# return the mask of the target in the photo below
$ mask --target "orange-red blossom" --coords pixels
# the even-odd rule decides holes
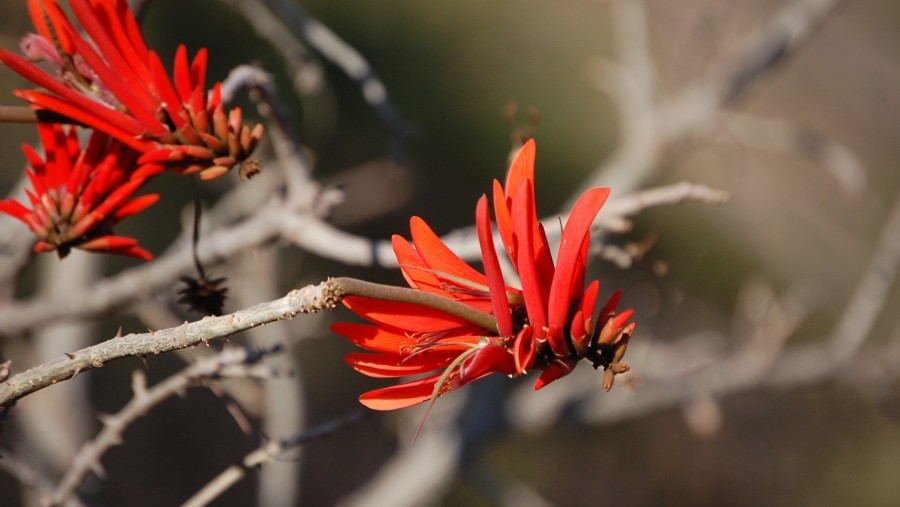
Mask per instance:
[[[504,186],[494,180],[493,207],[499,233],[509,259],[521,282],[521,289],[505,285],[495,248],[487,196],[482,196],[476,207],[476,222],[485,274],[480,273],[465,263],[446,246],[421,218],[411,218],[412,243],[399,236],[393,236],[393,246],[405,278],[412,289],[437,295],[477,309],[494,316],[488,326],[424,305],[351,296],[344,298],[343,304],[372,324],[336,323],[331,329],[371,353],[353,353],[344,358],[355,370],[372,377],[395,378],[425,374],[429,376],[364,393],[359,400],[370,408],[388,411],[435,399],[463,385],[493,373],[518,376],[533,370],[542,370],[534,389],[539,389],[572,371],[581,359],[587,359],[596,368],[604,368],[604,389],[611,389],[614,375],[629,370],[621,361],[635,325],[629,322],[632,310],[615,314],[620,295],[617,290],[602,308],[596,309],[600,283],[596,280],[584,287],[591,224],[610,193],[606,187],[589,190],[577,201],[563,229],[556,263],[551,257],[550,246],[536,212],[534,196],[535,143],[529,140],[514,158]]]
[[[99,131],[94,131],[83,150],[75,128],[43,123],[37,126],[45,153],[42,157],[33,147],[22,145],[31,168],[25,169],[32,188],[25,190],[30,208],[15,199],[0,200],[0,213],[6,213],[24,222],[38,238],[34,250],[38,252],[56,251],[60,257],[67,255],[71,248],[118,254],[149,260],[153,255],[137,245],[137,240],[112,234],[112,227],[125,218],[141,211],[157,201],[159,196],[155,193],[133,198],[133,194],[152,176],[163,169],[157,165],[136,166],[137,152]]]
[[[69,0],[69,5],[82,30],[67,17],[57,0],[27,0],[27,6],[37,33],[26,36],[20,45],[27,58],[0,48],[0,61],[39,87],[39,90],[16,90],[16,95],[28,102],[36,109],[49,111],[107,134],[142,154],[140,164],[154,163],[187,174],[198,173],[204,179],[216,178],[249,157],[263,134],[262,124],[251,128],[244,125],[240,108],[234,108],[227,115],[223,108],[220,82],[208,93],[205,87],[208,52],[202,48],[190,62],[184,45],[177,49],[172,81],[156,52],[148,49],[136,21],[125,0]],[[44,62],[48,70],[38,67],[32,61]]]

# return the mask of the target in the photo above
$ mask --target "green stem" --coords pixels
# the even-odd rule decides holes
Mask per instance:
[[[329,281],[342,290],[344,296],[351,295],[386,301],[415,304],[438,310],[465,320],[495,334],[499,333],[496,320],[493,315],[477,309],[460,302],[431,293],[408,288],[377,284],[351,278],[340,277]]]

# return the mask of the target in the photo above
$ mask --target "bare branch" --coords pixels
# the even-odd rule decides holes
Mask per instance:
[[[722,136],[716,140],[730,142],[738,142],[752,147],[779,153],[798,154],[807,158],[818,167],[822,168],[839,184],[841,189],[850,197],[860,197],[864,191],[867,177],[864,166],[860,158],[844,145],[821,134],[812,129],[799,126],[786,121],[738,113],[723,113],[719,116],[727,124],[729,132],[734,132],[736,136]]]
[[[50,505],[62,505],[72,496],[92,470],[100,477],[104,476],[101,459],[109,449],[122,443],[126,429],[156,406],[172,396],[180,393],[204,379],[217,377],[221,372],[227,371],[233,374],[236,369],[256,363],[266,355],[276,350],[253,350],[237,347],[226,347],[222,352],[212,357],[203,359],[148,389],[144,373],[138,369],[134,372],[132,381],[133,397],[119,412],[113,415],[102,417],[103,428],[94,439],[85,443],[74,458],[71,465],[53,492],[49,500]]]
[[[624,140],[611,158],[595,170],[581,186],[582,190],[606,184],[621,191],[630,191],[638,187],[653,173],[666,148],[689,135],[712,125],[721,109],[737,100],[754,83],[802,45],[823,22],[840,0],[795,0],[784,7],[728,54],[714,63],[706,75],[696,80],[670,99],[660,102],[653,98],[659,92],[653,89],[652,71],[629,72],[628,64],[608,65],[593,74],[599,88],[611,92],[622,116]],[[619,48],[624,60],[638,53],[639,69],[646,66],[647,57],[641,55],[639,48],[642,35],[629,36],[628,32],[635,30],[635,19],[641,11],[633,6],[632,11],[617,16],[616,30],[626,32],[618,35],[617,40],[639,40]],[[615,73],[612,77],[607,75],[610,69]],[[622,0],[629,3],[636,0]]]
[[[227,468],[185,502],[182,507],[199,507],[207,505],[228,489],[247,475],[249,471],[263,464],[268,463],[289,452],[313,440],[328,435],[349,424],[360,420],[371,412],[365,410],[358,410],[348,415],[321,424],[290,438],[278,440],[270,440],[248,454],[239,462]]]
[[[300,97],[318,93],[325,85],[325,72],[321,65],[298,38],[285,27],[279,18],[257,0],[223,0],[224,3],[234,6],[243,14],[244,18],[254,29],[257,34],[268,41],[271,48],[280,53],[284,61],[288,73],[292,79],[295,91]]]

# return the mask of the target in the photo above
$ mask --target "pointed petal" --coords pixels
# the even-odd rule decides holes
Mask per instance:
[[[533,192],[530,181],[526,181],[519,186],[513,202],[512,216],[514,231],[518,245],[518,267],[528,315],[531,325],[535,327],[535,337],[541,340],[545,335],[545,330],[547,326],[546,305],[547,292],[540,279],[534,255],[534,215],[531,211],[533,207]]]
[[[517,246],[513,231],[512,221],[507,197],[504,193],[499,181],[494,180],[493,189],[493,200],[495,216],[499,233],[509,258],[512,263],[514,268],[518,269],[517,262]]]
[[[376,378],[395,378],[431,372],[446,367],[460,353],[456,352],[443,352],[436,351],[411,357],[403,355],[395,355],[360,353],[347,354],[344,359],[353,369],[368,376]]]
[[[471,281],[478,285],[487,286],[487,278],[464,262],[446,246],[421,217],[413,216],[410,221],[410,227],[413,243],[418,253],[426,263],[436,274],[445,273]]]
[[[369,409],[386,411],[413,406],[431,399],[435,384],[440,379],[441,373],[418,380],[385,388],[370,391],[360,396],[359,401]]]
[[[505,189],[507,197],[514,195],[517,191],[518,185],[524,181],[534,181],[534,172],[536,152],[536,146],[533,139],[529,139],[520,149],[514,157],[509,170],[506,181]]]
[[[356,345],[367,350],[389,354],[399,354],[416,343],[416,339],[400,332],[391,332],[379,326],[341,322],[333,324],[330,329]]]
[[[490,291],[493,313],[497,321],[500,336],[513,336],[513,329],[512,316],[508,299],[506,293],[506,289],[493,240],[493,234],[489,214],[487,197],[482,195],[477,204],[476,213],[476,221],[479,240],[485,272],[487,278]]]
[[[588,191],[579,198],[568,220],[562,235],[556,269],[549,295],[548,323],[559,331],[564,328],[570,309],[573,284],[576,280],[577,264],[581,259],[581,250],[597,212],[606,200],[609,194],[609,189],[603,188],[596,188]],[[551,346],[557,354],[566,349],[565,339],[562,333],[556,333],[549,337]]]
[[[511,375],[516,373],[515,366],[511,354],[503,347],[495,343],[489,343],[475,353],[464,361],[459,370],[460,380],[464,383],[468,383],[493,373],[499,373]]]
[[[571,373],[578,364],[578,359],[570,359],[560,359],[550,364],[540,376],[534,385],[534,389],[537,390],[541,389],[550,383]]]
[[[355,296],[343,298],[343,303],[355,313],[374,323],[387,325],[397,329],[420,333],[427,333],[443,331],[459,328],[473,328],[473,325],[462,319],[428,307],[407,303],[384,301]]]
[[[140,212],[158,201],[160,196],[157,194],[149,194],[134,199],[116,209],[112,216],[113,221],[117,222],[129,216]]]
[[[441,286],[441,282],[428,266],[413,246],[404,238],[395,234],[392,238],[392,246],[403,275],[410,287],[432,293],[441,295],[445,295]]]

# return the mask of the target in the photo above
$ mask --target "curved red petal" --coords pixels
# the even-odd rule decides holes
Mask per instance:
[[[497,222],[497,227],[508,256],[514,268],[518,269],[517,264],[517,247],[513,229],[508,200],[499,181],[494,180],[493,189],[493,199],[495,218]]]
[[[582,298],[582,311],[585,316],[585,326],[587,334],[592,334],[595,325],[594,318],[597,299],[599,293],[600,283],[598,280],[594,280],[586,289]]]
[[[554,381],[567,375],[572,372],[578,363],[578,359],[565,359],[563,360],[558,360],[550,364],[540,376],[537,380],[534,386],[534,390],[539,390]]]
[[[408,347],[416,343],[416,339],[404,333],[388,331],[381,327],[366,324],[344,323],[333,323],[330,329],[359,347],[376,352],[391,354],[400,354]]]
[[[447,274],[470,281],[477,285],[488,286],[486,277],[464,262],[442,242],[425,221],[415,215],[410,221],[410,227],[413,243],[418,253],[425,262],[435,273],[439,278],[441,273]]]
[[[494,243],[488,207],[488,201],[486,196],[482,195],[477,204],[476,211],[476,223],[482,258],[490,292],[493,313],[497,321],[500,336],[512,336],[513,332],[512,316],[508,299],[506,293],[506,289]]]
[[[463,362],[459,369],[460,382],[467,383],[497,372],[510,375],[516,372],[512,356],[506,349],[494,343],[489,343],[469,357]]]
[[[353,369],[368,376],[376,378],[396,378],[426,373],[445,368],[460,353],[456,352],[451,353],[434,351],[415,356],[360,353],[347,354],[344,359]]]
[[[392,245],[403,275],[410,287],[432,293],[443,295],[445,294],[441,287],[441,283],[437,276],[432,273],[431,270],[413,246],[404,238],[398,235],[392,236]]]
[[[590,190],[581,196],[572,211],[562,234],[556,269],[550,289],[549,298],[548,322],[551,327],[561,330],[565,328],[565,324],[570,310],[573,284],[577,281],[578,264],[581,260],[581,251],[594,219],[609,195],[609,188],[596,188]],[[565,339],[562,333],[556,333],[549,337],[552,349],[558,353],[565,348]]]
[[[514,344],[514,359],[516,371],[520,374],[525,374],[529,368],[533,366],[536,359],[536,345],[533,336],[533,327],[527,326],[522,329],[516,337]]]
[[[34,106],[49,110],[107,134],[139,152],[149,151],[156,144],[152,141],[138,138],[142,130],[132,117],[97,104],[86,109],[77,104],[58,97],[40,92],[25,90],[18,90],[13,93]]]
[[[117,222],[129,216],[140,212],[158,201],[160,197],[158,194],[148,194],[131,200],[114,211],[112,219]]]
[[[385,388],[377,389],[366,393],[359,397],[359,401],[365,406],[371,409],[385,411],[409,407],[422,403],[431,399],[435,384],[440,379],[441,373],[418,380]]]
[[[546,309],[547,290],[543,285],[539,275],[534,252],[534,235],[533,190],[530,180],[519,186],[513,201],[512,220],[517,243],[518,255],[518,268],[523,290],[527,312],[531,323],[535,328],[535,337],[540,339],[545,336],[547,324]]]
[[[525,143],[519,150],[514,157],[507,175],[505,190],[507,196],[515,195],[518,185],[524,181],[534,181],[534,172],[536,153],[536,146],[533,139],[529,139]]]
[[[352,311],[374,323],[387,325],[397,329],[418,333],[431,333],[460,328],[475,328],[472,324],[461,318],[428,307],[407,303],[384,301],[355,296],[343,298],[343,303]]]

